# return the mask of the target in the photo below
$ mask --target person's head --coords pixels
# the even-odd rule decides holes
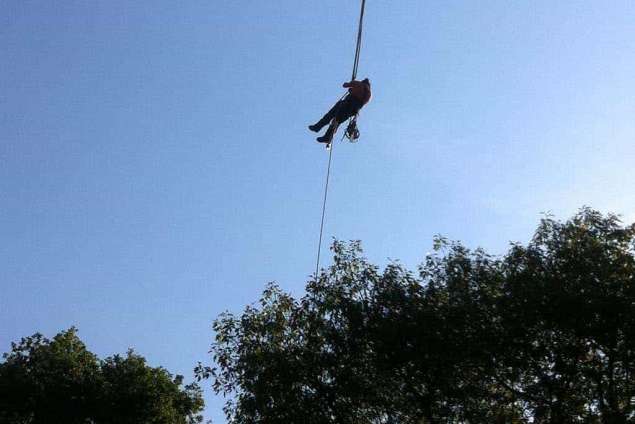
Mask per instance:
[[[369,86],[370,86],[370,82],[368,78],[366,78],[362,80],[362,82]]]

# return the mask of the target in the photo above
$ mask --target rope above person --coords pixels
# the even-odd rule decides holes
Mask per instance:
[[[351,81],[343,84],[345,88],[349,88],[349,93],[339,101],[326,113],[322,119],[315,124],[309,126],[310,131],[319,132],[324,126],[330,122],[330,125],[327,131],[322,137],[318,137],[316,141],[327,144],[327,150],[331,145],[332,139],[340,124],[350,118],[350,121],[345,133],[352,143],[359,137],[359,132],[356,125],[357,115],[362,107],[370,101],[371,95],[371,88],[368,78],[361,81],[357,81],[357,75],[361,51],[365,8],[366,0],[362,0],[358,25],[355,54]]]

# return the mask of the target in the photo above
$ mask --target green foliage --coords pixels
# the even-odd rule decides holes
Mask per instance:
[[[248,306],[241,315],[223,314],[214,322],[213,364],[197,366],[198,379],[211,379],[215,391],[229,396],[225,411],[231,423],[353,423],[602,423],[611,424],[635,422],[635,226],[624,227],[616,217],[584,209],[566,223],[545,217],[526,247],[515,243],[504,257],[494,257],[479,249],[474,251],[441,238],[435,239],[433,251],[414,274],[395,262],[382,271],[364,259],[358,242],[333,244],[334,264],[306,285],[306,294],[298,300],[270,283],[257,305]]]
[[[23,424],[73,424],[78,423],[111,424],[180,424],[199,422],[203,419],[197,414],[203,407],[202,395],[197,385],[182,386],[182,376],[174,377],[163,368],[152,368],[147,365],[144,358],[130,350],[125,357],[116,355],[101,361],[89,351],[78,337],[75,329],[71,328],[49,340],[38,334],[23,339],[18,343],[13,343],[10,353],[3,354],[4,360],[0,365],[0,423]]]

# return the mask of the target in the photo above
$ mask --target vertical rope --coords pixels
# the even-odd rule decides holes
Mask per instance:
[[[329,183],[333,149],[335,143],[331,142],[329,153],[329,157],[327,169],[326,179],[323,200],[322,212],[317,253],[315,277],[317,281],[319,269],[321,249],[324,225],[326,207]],[[359,20],[355,55],[352,76],[352,80],[356,79],[358,70],[361,47],[363,28],[363,22],[366,0],[362,0]]]
[[[356,80],[359,62],[359,60],[361,51],[361,47],[363,27],[363,21],[365,9],[365,4],[366,0],[362,0],[358,29],[355,57],[354,62],[352,76],[352,80]]]
[[[334,147],[332,143],[329,150],[329,157],[327,170],[325,187],[323,199],[322,215],[321,220],[319,238],[318,248],[317,255],[315,276],[317,281],[319,271],[320,257],[322,241],[324,224],[326,204],[327,200],[329,182],[330,178],[330,173],[332,157]]]

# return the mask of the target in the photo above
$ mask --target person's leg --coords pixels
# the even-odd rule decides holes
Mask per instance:
[[[315,124],[308,127],[313,131],[318,132],[326,125],[329,124],[336,115],[341,108],[344,101],[340,100]]]
[[[317,142],[318,141],[322,143],[329,143],[331,142],[333,137],[339,126],[339,121],[335,119],[333,119],[327,130],[323,136],[317,138]]]

